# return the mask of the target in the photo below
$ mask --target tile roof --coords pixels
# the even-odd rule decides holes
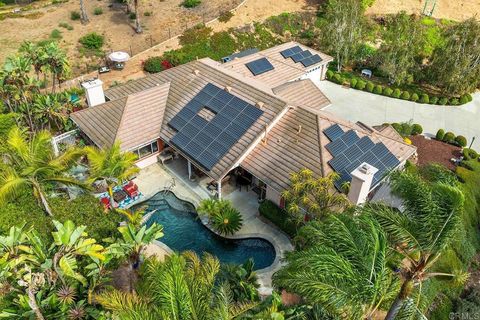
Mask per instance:
[[[253,78],[258,80],[273,88],[292,80],[296,80],[308,71],[316,68],[322,65],[326,65],[334,59],[327,55],[295,42],[289,42],[240,58],[235,59],[229,62],[222,64],[222,67],[240,74],[246,77]],[[296,63],[290,58],[284,58],[280,52],[286,49],[299,45],[303,50],[307,50],[314,54],[318,54],[322,59],[322,61],[308,67],[304,67],[300,62]],[[275,69],[256,76],[252,74],[245,64],[261,58],[267,58],[274,68]]]
[[[312,111],[318,111],[330,105],[331,103],[330,101],[316,85],[309,79],[301,80],[288,82],[283,85],[277,87],[272,90],[277,95],[288,101],[292,105],[296,106],[300,106],[308,108]]]

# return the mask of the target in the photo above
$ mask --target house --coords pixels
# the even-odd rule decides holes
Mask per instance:
[[[222,180],[239,167],[250,174],[253,183],[266,198],[281,204],[281,192],[288,187],[290,174],[305,167],[320,177],[335,171],[341,176],[335,186],[340,190],[345,182],[351,183],[352,202],[361,202],[369,192],[380,184],[386,172],[402,166],[416,151],[415,147],[406,144],[390,125],[375,129],[364,124],[346,121],[324,110],[331,102],[314,83],[324,79],[331,57],[294,42],[289,42],[269,49],[235,58],[223,64],[207,58],[195,61],[106,90],[103,97],[97,98],[99,82],[88,87],[96,90],[88,101],[106,101],[72,114],[71,118],[88,138],[98,147],[107,147],[119,140],[122,150],[135,152],[139,158],[137,166],[144,167],[156,162],[158,154],[168,145],[187,163],[189,178],[194,171],[214,181],[218,197],[222,196]]]

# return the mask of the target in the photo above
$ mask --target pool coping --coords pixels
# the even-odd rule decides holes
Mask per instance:
[[[271,265],[261,269],[255,270],[255,272],[259,278],[260,286],[267,291],[267,294],[270,294],[273,288],[272,285],[264,283],[260,278],[264,277],[268,277],[271,283],[271,277],[274,272],[279,270],[282,266],[282,261],[284,253],[276,239],[270,235],[261,233],[247,233],[239,235],[225,236],[220,234],[211,228],[211,227],[208,223],[208,218],[204,216],[199,215],[196,209],[200,203],[196,201],[194,202],[179,196],[174,191],[168,190],[179,200],[189,203],[195,207],[195,213],[204,226],[210,230],[213,233],[223,238],[233,240],[238,240],[254,238],[259,238],[268,241],[273,247],[275,251],[275,258]],[[155,240],[155,243],[170,252],[171,254],[175,251],[159,240]],[[148,213],[142,217],[141,224],[145,224],[156,211],[155,210]],[[150,199],[159,192],[164,192],[161,190],[146,197],[134,205],[140,205]],[[276,229],[275,227],[260,220],[264,224],[271,228]]]

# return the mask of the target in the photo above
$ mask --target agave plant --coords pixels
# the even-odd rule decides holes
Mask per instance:
[[[243,221],[242,217],[239,211],[231,206],[227,206],[211,217],[210,221],[213,227],[216,231],[222,235],[232,235],[242,228]]]

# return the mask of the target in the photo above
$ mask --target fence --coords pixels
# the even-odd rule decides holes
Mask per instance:
[[[116,47],[109,51],[105,52],[105,56],[101,59],[99,64],[86,64],[75,71],[76,74],[81,74],[83,75],[73,79],[62,83],[62,88],[64,89],[76,86],[83,81],[97,76],[97,70],[100,64],[104,64],[106,61],[106,56],[113,51],[123,51],[129,53],[131,57],[137,55],[166,41],[176,37],[182,34],[187,30],[197,25],[202,24],[206,25],[214,21],[225,12],[233,11],[242,5],[246,0],[233,0],[225,4],[207,12],[196,14],[197,18],[188,21],[186,20],[177,23],[176,26],[167,28],[162,32],[154,34],[146,32],[131,39],[129,43],[121,47]]]

